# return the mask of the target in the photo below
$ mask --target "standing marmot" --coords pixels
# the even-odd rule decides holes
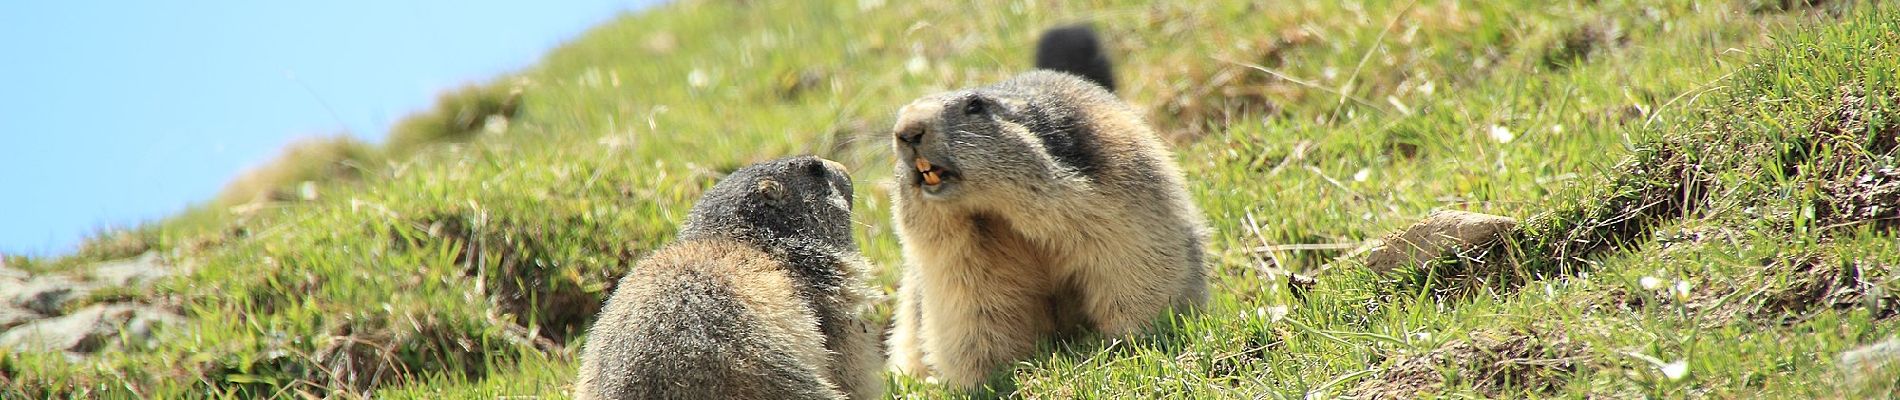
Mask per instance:
[[[575,397],[583,399],[743,399],[874,398],[883,394],[876,340],[879,335],[863,317],[869,302],[864,280],[868,265],[857,253],[851,230],[852,183],[843,168],[835,162],[807,156],[776,160],[739,169],[709,190],[694,206],[676,242],[657,251],[636,265],[621,281],[591,329],[582,356]]]
[[[1078,68],[1094,76],[1095,83],[1063,71],[1032,71],[994,85],[923,97],[899,110],[893,143],[899,167],[893,212],[908,265],[901,280],[894,329],[888,343],[893,368],[914,375],[934,374],[944,382],[969,389],[983,383],[995,368],[1030,354],[1040,340],[1082,325],[1113,336],[1138,331],[1170,308],[1190,310],[1206,299],[1202,245],[1207,235],[1200,214],[1184,189],[1184,178],[1167,149],[1139,114],[1101,85],[1112,84],[1106,60],[1088,28],[1065,28],[1044,35],[1039,67],[1071,65],[1050,58],[1093,60]]]

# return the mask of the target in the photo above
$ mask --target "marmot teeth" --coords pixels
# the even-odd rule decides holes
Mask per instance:
[[[940,174],[929,161],[919,156],[914,162],[917,170],[921,175],[925,184],[930,185],[937,185],[942,182]]]

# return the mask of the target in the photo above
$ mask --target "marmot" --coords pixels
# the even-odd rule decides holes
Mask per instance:
[[[1184,177],[1166,147],[1139,114],[1109,91],[1109,68],[1088,28],[1063,28],[1045,34],[1040,51],[1090,62],[1081,65],[1043,59],[1038,67],[1069,67],[1025,73],[994,85],[926,96],[899,110],[892,141],[898,166],[893,211],[907,265],[901,279],[893,330],[888,342],[893,369],[969,389],[984,383],[993,369],[1031,354],[1040,340],[1086,327],[1111,336],[1137,332],[1170,309],[1183,311],[1199,307],[1206,299],[1203,245],[1207,235],[1202,217],[1184,187]],[[1069,72],[1076,69],[1096,72],[1095,83]]]
[[[575,393],[581,399],[866,399],[883,396],[878,339],[881,335],[865,318],[872,297],[865,281],[868,265],[858,253],[851,231],[852,183],[846,171],[836,162],[808,156],[781,159],[745,167],[724,178],[697,201],[676,240],[642,260],[621,280],[592,327],[583,351]]]

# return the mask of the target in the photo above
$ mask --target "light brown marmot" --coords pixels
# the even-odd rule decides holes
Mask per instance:
[[[906,259],[889,348],[892,369],[966,388],[977,388],[999,367],[1032,354],[1039,341],[1084,326],[1112,336],[1140,331],[1167,311],[1193,309],[1206,301],[1203,244],[1207,235],[1201,215],[1184,188],[1184,177],[1165,145],[1136,111],[1114,96],[1104,85],[1113,82],[1098,42],[1088,28],[1062,28],[1044,35],[1038,65],[1046,70],[1033,71],[993,85],[932,95],[917,100],[899,110],[893,143],[897,164],[894,216]],[[1059,59],[1085,60],[1078,63],[1050,62]],[[1068,72],[1076,70],[1091,76],[1092,80]]]

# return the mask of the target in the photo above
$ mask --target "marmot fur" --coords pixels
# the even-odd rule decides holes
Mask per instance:
[[[871,299],[864,282],[868,264],[858,255],[851,231],[852,184],[845,170],[835,162],[808,156],[782,159],[741,168],[714,186],[694,206],[676,242],[661,248],[635,266],[620,282],[591,329],[582,356],[575,397],[585,399],[868,399],[883,395],[877,340],[880,334],[863,318]]]
[[[1031,354],[1040,340],[1086,327],[1113,336],[1139,331],[1170,309],[1187,310],[1206,302],[1203,244],[1207,235],[1201,215],[1184,188],[1184,177],[1165,145],[1138,113],[1107,90],[1109,82],[1095,83],[1065,71],[1029,71],[994,85],[932,95],[917,100],[899,110],[893,140],[898,168],[893,214],[907,262],[900,284],[894,328],[888,342],[892,369],[971,389],[985,382],[994,369]],[[1099,81],[1112,79],[1100,48],[1086,28],[1064,28],[1048,33],[1039,52],[1095,61],[1080,68]],[[1093,51],[1050,49],[1061,42]],[[1042,65],[1070,65],[1043,59]]]

